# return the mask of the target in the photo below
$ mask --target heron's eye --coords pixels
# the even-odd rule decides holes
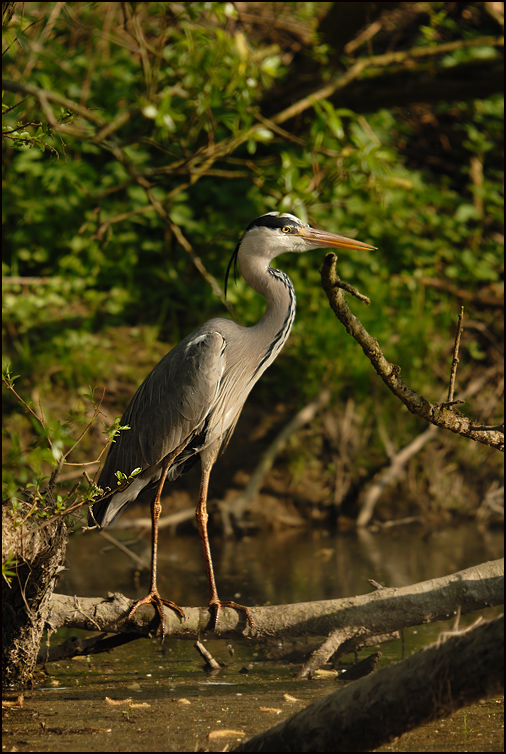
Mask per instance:
[[[289,226],[285,226],[281,229],[283,233],[290,233],[291,231],[291,227]]]

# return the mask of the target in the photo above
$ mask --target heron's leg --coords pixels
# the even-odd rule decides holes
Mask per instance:
[[[152,503],[151,511],[152,517],[152,528],[151,569],[150,590],[147,596],[135,603],[128,616],[129,619],[141,605],[148,604],[153,604],[160,618],[160,627],[163,641],[165,630],[165,621],[163,609],[163,604],[178,612],[181,617],[185,617],[182,609],[174,603],[170,601],[160,597],[157,587],[157,559],[158,537],[158,523],[162,508],[161,503],[161,495],[168,471],[168,464],[162,469],[162,473],[155,497]]]
[[[210,597],[209,606],[214,612],[214,616],[212,622],[212,628],[216,627],[220,611],[222,607],[232,607],[245,613],[249,624],[252,625],[253,621],[249,609],[232,601],[223,601],[219,599],[215,579],[207,527],[208,520],[207,505],[208,486],[212,464],[207,465],[202,460],[202,465],[201,482],[199,494],[199,499],[196,511],[196,520],[201,539],[207,575]]]
[[[209,480],[211,468],[205,468],[203,465],[202,471],[198,505],[196,512],[196,520],[201,539],[203,550],[210,595],[210,604],[215,603],[219,601],[217,592],[207,527],[208,520],[207,505],[207,499]]]

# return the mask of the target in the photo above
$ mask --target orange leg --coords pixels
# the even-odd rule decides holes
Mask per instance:
[[[183,610],[173,602],[160,597],[157,587],[156,579],[157,569],[158,524],[159,519],[161,512],[161,504],[160,500],[168,469],[168,465],[163,468],[162,473],[155,497],[152,504],[152,546],[151,577],[150,590],[147,596],[137,601],[132,608],[128,616],[129,619],[141,605],[149,604],[153,604],[160,618],[160,628],[163,640],[165,633],[165,621],[163,609],[163,605],[172,608],[183,618],[184,614]]]
[[[196,519],[197,525],[201,538],[208,582],[210,596],[209,607],[214,613],[211,625],[212,630],[216,627],[220,611],[222,607],[230,607],[245,613],[249,624],[253,626],[253,621],[249,609],[232,601],[223,601],[219,599],[216,586],[207,527],[208,520],[207,505],[208,486],[211,469],[211,465],[208,466],[202,463],[202,468],[201,483],[199,495],[199,500],[196,512]]]

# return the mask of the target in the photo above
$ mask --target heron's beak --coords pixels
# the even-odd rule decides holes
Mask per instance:
[[[310,244],[316,247],[365,250],[373,250],[377,248],[359,241],[318,229],[308,228],[303,228],[298,231],[299,236]]]

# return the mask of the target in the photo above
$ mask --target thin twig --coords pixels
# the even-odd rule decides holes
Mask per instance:
[[[504,423],[494,425],[471,425],[471,430],[486,431],[490,432],[493,431],[499,431],[504,432],[504,427],[505,427]]]
[[[81,434],[69,450],[65,453],[64,458],[66,460],[70,454],[75,448],[90,429],[98,415],[100,411],[101,406],[105,396],[106,388],[104,387],[100,398],[97,404],[95,404],[93,417],[92,418]]]
[[[210,286],[217,297],[219,297],[228,310],[232,313],[230,304],[226,301],[224,293],[214,276],[209,273],[205,267],[200,257],[196,254],[191,245],[184,235],[180,227],[172,221],[169,216],[168,221],[169,227],[176,238],[178,242],[190,257],[194,265]]]
[[[113,545],[119,549],[129,557],[140,567],[147,570],[149,569],[149,565],[121,542],[106,532],[102,531],[101,530],[100,535],[101,536]]]
[[[370,300],[366,295],[362,294],[355,288],[349,284],[340,280],[335,280],[335,287],[339,288],[349,293],[364,303],[368,305],[370,304]]]
[[[453,358],[451,368],[450,380],[448,393],[447,404],[453,402],[457,369],[459,362],[459,352],[461,336],[463,331],[463,326],[464,306],[461,306],[458,322],[458,324],[453,353]]]
[[[22,520],[19,525],[19,527],[22,527],[25,523],[31,516],[37,505],[38,499],[37,494],[38,496],[38,490],[36,489],[33,496],[33,500],[32,505],[30,509],[26,515]]]
[[[5,90],[15,93],[27,94],[36,97],[40,103],[48,121],[51,125],[59,130],[65,130],[68,128],[59,123],[54,115],[49,105],[49,100],[61,106],[70,111],[74,112],[91,123],[101,128],[108,126],[109,124],[105,119],[99,116],[93,111],[81,106],[76,102],[65,97],[58,93],[38,88],[29,84],[7,80],[4,80],[2,85]],[[83,129],[71,128],[72,134],[77,131],[82,132]]]
[[[17,399],[32,415],[44,428],[44,422],[42,418],[36,414],[33,410],[17,392],[12,385],[10,385],[8,381],[3,376],[2,378],[3,382],[8,388],[14,394]]]

